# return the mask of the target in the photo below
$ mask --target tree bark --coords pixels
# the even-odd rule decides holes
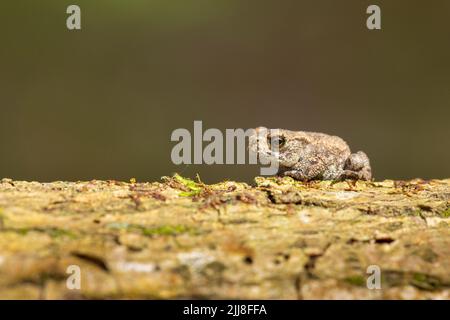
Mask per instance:
[[[450,180],[383,181],[379,182],[348,181],[340,182],[322,181],[303,183],[287,178],[256,178],[253,186],[232,181],[208,185],[175,175],[153,183],[105,181],[41,183],[0,180],[0,298],[37,299],[121,298],[296,299],[450,299]],[[80,290],[67,285],[75,275],[68,266],[80,267]],[[380,289],[373,288],[375,274],[373,270],[380,270]]]

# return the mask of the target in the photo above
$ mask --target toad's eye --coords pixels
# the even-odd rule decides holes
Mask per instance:
[[[281,148],[286,144],[286,140],[284,136],[272,136],[274,137],[268,136],[267,140],[268,144],[272,150],[276,150]]]

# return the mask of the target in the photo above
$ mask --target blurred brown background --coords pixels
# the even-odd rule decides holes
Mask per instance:
[[[46,181],[55,180],[122,179],[152,180],[177,171],[189,177],[198,172],[205,181],[211,182],[226,178],[250,181],[258,171],[258,167],[236,166],[174,166],[170,159],[170,133],[177,128],[192,128],[193,120],[203,120],[204,128],[248,128],[262,125],[297,130],[321,131],[343,137],[354,150],[363,150],[370,156],[376,178],[444,178],[450,176],[449,120],[450,108],[450,0],[418,1],[355,1],[315,0],[306,1],[180,0],[101,0],[51,1],[20,0],[0,2],[0,177]],[[366,7],[376,3],[382,8],[382,31],[369,31],[366,27]],[[82,11],[82,31],[66,30],[66,9],[69,4],[78,4]]]

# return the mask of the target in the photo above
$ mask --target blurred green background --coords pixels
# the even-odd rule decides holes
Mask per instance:
[[[170,133],[177,128],[192,128],[194,120],[203,120],[204,128],[246,128],[259,126],[323,132],[342,136],[354,150],[364,150],[370,157],[376,179],[439,178],[450,177],[449,117],[450,111],[450,0],[412,1],[312,0],[308,1],[180,0],[108,0],[87,1],[18,0],[0,2],[0,177],[41,181],[62,180],[121,179],[153,180],[176,171],[191,177],[198,172],[205,181],[214,182],[225,178],[249,181],[260,171],[255,166],[207,165],[174,166],[170,159],[170,152],[175,143],[170,142]],[[382,31],[369,31],[366,27],[366,7],[376,3],[382,8]],[[82,31],[66,30],[66,9],[69,4],[78,4],[82,11]]]

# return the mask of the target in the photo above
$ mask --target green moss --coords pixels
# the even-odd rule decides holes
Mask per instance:
[[[184,197],[192,197],[200,194],[200,191],[190,191],[186,192],[184,191],[179,193],[179,196]]]
[[[186,178],[183,177],[175,173],[174,178],[175,180],[180,183],[188,189],[190,190],[188,191],[184,191],[179,194],[180,196],[189,197],[195,196],[200,194],[202,190],[202,188],[200,184],[190,179]]]
[[[344,281],[351,285],[358,286],[365,286],[366,284],[366,280],[363,276],[359,275],[354,275],[345,278]]]
[[[170,235],[170,236],[184,233],[188,233],[192,230],[191,229],[183,225],[175,225],[173,226],[167,225],[157,227],[153,228],[143,228],[142,230],[142,234],[146,236],[165,236]]]
[[[43,231],[45,232],[51,236],[53,238],[65,237],[72,238],[72,239],[77,238],[77,235],[74,233],[70,231],[62,229],[56,228],[50,228]]]
[[[437,289],[442,286],[442,284],[439,278],[429,275],[423,273],[419,273],[417,272],[412,275],[412,280],[411,278],[410,284],[420,289],[427,290],[433,290]]]
[[[410,284],[420,289],[425,290],[436,290],[443,286],[441,280],[437,277],[422,273],[417,272],[412,275],[412,280],[411,278]]]
[[[450,207],[448,208],[444,211],[440,213],[441,216],[445,218],[449,218],[450,216]]]
[[[32,231],[28,228],[17,228],[15,229],[11,229],[8,231],[13,231],[21,235],[25,235],[29,233],[28,232]]]
[[[387,286],[392,287],[398,286],[411,285],[422,290],[427,290],[431,291],[436,290],[444,286],[440,278],[435,276],[419,272],[411,272],[395,270],[387,270],[383,272],[383,281]]]

